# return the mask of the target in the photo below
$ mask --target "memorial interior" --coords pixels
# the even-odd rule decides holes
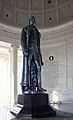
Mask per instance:
[[[0,99],[0,105],[10,109],[12,107],[16,104],[17,100],[17,94],[21,94],[21,85],[20,87],[22,68],[22,52],[20,44],[21,35],[21,31],[23,27],[27,25],[28,18],[32,15],[34,15],[36,19],[36,24],[41,34],[41,48],[44,65],[42,68],[41,78],[42,80],[42,87],[48,90],[46,91],[49,95],[50,103],[55,103],[59,104],[64,103],[73,103],[73,51],[73,4],[73,0],[22,0],[22,3],[21,0],[0,0],[0,74],[0,96],[2,96]]]

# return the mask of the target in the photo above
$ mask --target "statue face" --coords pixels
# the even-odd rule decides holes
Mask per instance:
[[[34,15],[33,17],[32,15],[29,19],[29,25],[35,26],[36,23]]]

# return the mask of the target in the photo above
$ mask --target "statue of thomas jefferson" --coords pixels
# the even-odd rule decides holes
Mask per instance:
[[[36,29],[36,24],[35,17],[33,16],[31,16],[28,21],[28,26],[27,26],[22,29],[21,38],[21,43],[23,54],[23,67],[22,76],[22,80],[21,84],[22,90],[23,93],[27,91],[43,91],[43,88],[41,88],[41,66],[45,65],[43,64],[41,52],[40,47],[40,34],[37,28]]]

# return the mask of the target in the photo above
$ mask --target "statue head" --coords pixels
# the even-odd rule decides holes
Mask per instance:
[[[35,18],[34,16],[30,16],[29,21],[29,25],[32,26],[30,25],[35,26],[36,23]]]

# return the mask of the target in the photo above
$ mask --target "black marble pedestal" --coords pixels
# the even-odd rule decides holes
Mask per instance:
[[[34,94],[28,93],[30,94],[18,95],[18,100],[17,104],[20,108],[20,110],[18,114],[15,115],[18,117],[27,117],[28,116],[33,118],[37,118],[50,117],[56,116],[56,111],[54,111],[54,109],[47,103],[49,103],[48,100],[48,94],[44,93],[32,93]]]

